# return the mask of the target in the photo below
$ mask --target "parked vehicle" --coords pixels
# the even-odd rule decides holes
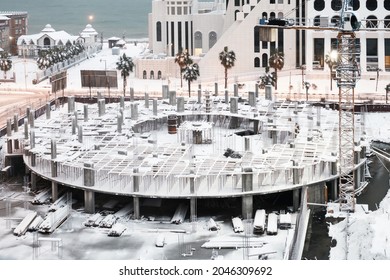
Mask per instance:
[[[278,217],[276,213],[270,213],[269,215],[268,213],[267,227],[267,231],[266,231],[268,235],[276,235],[278,231]]]
[[[258,209],[255,214],[253,226],[253,230],[254,234],[262,234],[265,232],[266,218],[266,211],[263,209]]]
[[[236,218],[232,218],[232,223],[234,232],[237,233],[244,232],[244,228],[242,220],[238,217],[234,217]]]

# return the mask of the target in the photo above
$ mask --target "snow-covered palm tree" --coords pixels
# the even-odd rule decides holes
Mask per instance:
[[[127,81],[127,77],[131,74],[129,73],[133,72],[134,64],[131,57],[126,56],[125,52],[123,55],[119,57],[119,61],[115,64],[117,64],[117,70],[121,71],[121,75],[123,78],[123,92],[124,96],[125,96]]]
[[[39,52],[38,56],[39,56],[37,60],[38,68],[42,70],[46,69],[53,65],[53,59],[50,51],[46,50],[43,50]]]
[[[233,67],[236,59],[236,56],[234,51],[229,51],[227,46],[225,46],[223,51],[219,53],[219,58],[225,70],[225,90],[227,87],[227,78],[228,80],[227,70]]]
[[[269,59],[269,66],[275,70],[275,90],[277,90],[278,79],[277,72],[277,71],[282,69],[284,66],[284,55],[283,53],[278,51],[278,49],[275,49],[275,50],[271,55]]]
[[[328,66],[330,70],[330,90],[332,90],[332,81],[333,69],[337,64],[337,53],[335,56],[335,54],[331,52],[328,54],[326,54],[325,58],[325,62]]]
[[[183,86],[183,78],[182,74],[183,70],[187,65],[191,65],[193,62],[188,53],[187,50],[185,50],[176,54],[175,60],[174,62],[178,64],[180,68],[181,86],[182,88]]]
[[[191,82],[197,80],[197,78],[200,74],[199,73],[199,67],[197,63],[193,63],[195,64],[188,65],[183,69],[182,74],[183,72],[183,77],[188,83],[188,89],[189,97],[191,97]]]
[[[10,59],[10,55],[5,51],[4,51],[0,53],[0,68],[3,72],[4,70],[4,79],[6,79],[6,75],[7,71],[9,71],[12,67],[12,60]]]

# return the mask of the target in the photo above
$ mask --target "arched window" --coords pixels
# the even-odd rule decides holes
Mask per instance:
[[[332,10],[336,11],[340,11],[340,10],[342,7],[342,0],[332,0],[331,5]]]
[[[237,13],[241,12],[238,10],[236,10],[235,13],[234,20],[237,20]]]
[[[162,78],[162,74],[160,70],[158,71],[158,75],[157,79],[161,79]]]
[[[43,40],[44,46],[50,46],[51,44],[50,39],[48,37],[44,38],[44,42]]]
[[[322,11],[325,7],[325,1],[323,0],[315,0],[314,3],[314,9],[317,11]]]
[[[353,10],[355,11],[359,10],[360,6],[360,1],[352,1]]]
[[[268,55],[264,53],[262,56],[262,67],[264,68],[268,66]]]
[[[159,20],[156,24],[156,39],[159,43],[162,39],[161,33],[162,35],[161,27],[161,23]]]
[[[147,79],[147,73],[145,69],[143,72],[143,79]]]
[[[373,29],[378,27],[378,21],[376,17],[377,16],[371,15],[367,17],[366,25],[366,29],[367,28]]]
[[[390,28],[390,16],[386,16],[384,20],[384,28]]]
[[[273,19],[275,18],[275,12],[271,12],[270,14],[270,18]]]
[[[278,12],[278,18],[280,19],[284,18],[284,16],[283,12]]]
[[[154,72],[152,69],[150,72],[150,79],[154,79]]]
[[[378,5],[377,0],[367,0],[366,3],[366,8],[371,11],[372,11],[376,10]]]
[[[384,0],[384,7],[386,10],[390,10],[390,0]]]
[[[209,34],[209,49],[211,49],[213,47],[217,40],[217,36],[216,32],[212,31]]]
[[[320,26],[320,16],[319,15],[314,17],[314,21],[313,25],[316,26]]]
[[[268,14],[265,12],[262,13],[262,18],[268,19]],[[389,1],[390,1],[390,0],[389,0]]]
[[[332,26],[339,26],[340,24],[340,16],[336,15],[337,16],[333,16],[331,19],[331,22]]]
[[[255,56],[254,62],[254,66],[255,68],[259,68],[260,66],[260,58],[256,57]]]
[[[202,33],[200,31],[196,31],[194,35],[194,47],[197,48],[202,48]]]

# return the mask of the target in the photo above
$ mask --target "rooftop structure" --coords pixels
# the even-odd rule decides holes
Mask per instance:
[[[19,11],[0,11],[0,48],[1,48],[13,55],[17,55],[17,41],[20,36],[27,34],[28,24],[28,19],[27,21],[28,14],[27,12]]]

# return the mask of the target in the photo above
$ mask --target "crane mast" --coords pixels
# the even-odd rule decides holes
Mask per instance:
[[[359,23],[352,11],[351,0],[343,0],[343,4],[341,12],[339,31],[337,37],[337,43],[338,59],[336,69],[336,78],[339,91],[339,185],[339,191],[340,211],[354,212],[355,208],[355,178],[354,174],[355,154],[355,146],[354,139],[355,135],[354,116],[354,90],[356,83],[360,76],[360,70],[357,61],[359,54],[357,40],[354,31],[359,28]]]

